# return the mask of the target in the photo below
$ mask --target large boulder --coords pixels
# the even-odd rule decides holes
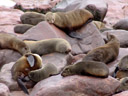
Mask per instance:
[[[55,26],[45,21],[43,21],[41,22],[35,26],[30,29],[25,33],[21,36],[18,37],[22,39],[27,39],[40,40],[52,38],[62,38],[68,40],[72,47],[72,54],[75,54],[86,53],[94,48],[96,48],[96,47],[104,45],[104,40],[103,40],[101,35],[99,31],[94,24],[90,23],[75,31],[79,33],[77,34],[80,34],[83,38],[82,40],[78,40],[74,38],[68,37],[70,36],[66,35],[67,34]]]
[[[128,91],[123,91],[123,92],[113,95],[114,96],[128,96]]]
[[[65,77],[64,78],[59,75],[55,76],[53,76],[47,79],[43,80],[36,84],[32,90],[32,93],[31,91],[30,96],[109,96],[113,94],[117,88],[118,86],[119,88],[119,81],[118,81],[115,79],[109,76],[108,78],[100,78],[85,76],[79,76],[77,75]]]

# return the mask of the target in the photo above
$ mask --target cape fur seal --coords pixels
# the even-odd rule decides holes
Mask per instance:
[[[42,68],[42,58],[37,54],[36,54],[29,53],[24,55],[19,59],[18,59],[14,65],[13,65],[11,69],[12,79],[16,80],[18,84],[23,91],[28,94],[27,88],[24,86],[23,81],[27,80],[24,78],[28,77],[28,74],[30,71]]]
[[[120,79],[124,77],[127,77],[128,75],[128,55],[127,55],[123,57],[120,61],[115,70],[113,74],[113,77],[119,78]]]
[[[78,33],[72,31],[74,31],[79,28],[88,23],[92,21],[93,17],[92,13],[85,9],[77,9],[75,10],[74,10],[66,12],[58,12],[52,13],[54,12],[47,12],[45,16],[45,20],[48,21],[48,22],[53,24],[61,29],[65,31],[65,33],[71,37],[79,39],[81,39],[81,38],[78,34]]]
[[[4,33],[0,33],[0,48],[3,49],[12,49],[17,51],[21,54],[23,55],[30,52],[30,49],[29,48],[23,41],[16,37],[10,34]]]
[[[27,44],[25,45],[28,45],[31,50],[32,53],[35,53],[41,55],[48,54],[54,52],[67,53],[71,51],[71,46],[68,41],[64,40],[66,39],[58,38],[50,38],[52,39],[48,39],[36,41],[25,41],[27,40],[23,41]]]
[[[53,75],[58,74],[58,71],[56,66],[52,64],[49,63],[45,65],[44,66],[43,68],[31,71],[30,71],[28,75],[31,80],[35,82],[38,82]]]
[[[24,33],[29,29],[33,27],[33,25],[27,24],[19,24],[14,27],[14,32],[17,33],[23,34]]]
[[[108,43],[102,46],[96,48],[88,52],[87,54],[83,59],[83,61],[89,60],[103,62],[107,64],[108,63],[115,60],[117,57],[119,53],[120,44],[119,41],[115,36],[108,33],[107,35]]]
[[[40,22],[45,20],[45,15],[40,13],[34,12],[27,12],[21,16],[20,19],[23,24],[27,24],[36,25]]]
[[[109,70],[106,64],[102,62],[92,61],[87,61],[83,62],[84,61],[80,62],[79,62],[75,64],[71,65],[65,67],[61,74],[61,75],[65,77],[65,76],[76,75],[90,75],[100,77],[108,77],[109,73]]]

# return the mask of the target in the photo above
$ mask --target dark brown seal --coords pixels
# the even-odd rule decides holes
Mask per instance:
[[[109,70],[106,64],[102,62],[93,61],[89,61],[83,62],[84,61],[80,62],[79,62],[75,64],[71,65],[65,67],[61,74],[61,75],[65,77],[65,76],[76,75],[90,75],[100,77],[108,77],[109,73]]]
[[[119,53],[120,44],[118,39],[113,35],[109,34],[107,34],[108,43],[102,46],[96,48],[88,52],[87,54],[83,59],[83,61],[89,60],[103,62],[107,64],[108,63],[115,60],[117,57]]]

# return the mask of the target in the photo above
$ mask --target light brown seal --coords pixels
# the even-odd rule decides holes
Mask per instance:
[[[85,9],[78,9],[74,10],[66,12],[54,12],[56,13],[50,12],[46,13],[45,18],[47,22],[48,20],[48,22],[53,24],[63,30],[64,30],[65,33],[71,37],[79,39],[81,39],[81,37],[79,36],[77,32],[72,32],[75,31],[77,29],[81,28],[82,26],[92,21],[93,17],[92,13]]]
[[[71,46],[67,40],[60,38],[50,38],[52,39],[48,39],[36,41],[25,41],[27,40],[23,41],[27,44],[25,45],[28,45],[31,50],[32,53],[35,53],[41,55],[48,54],[54,52],[67,53],[71,51]]]
[[[30,52],[30,50],[28,46],[21,40],[15,36],[7,33],[0,33],[0,48],[3,49],[12,49],[17,51],[21,54],[23,55]]]
[[[29,53],[24,55],[19,59],[18,59],[14,65],[13,65],[11,69],[12,79],[16,80],[18,84],[23,91],[28,94],[28,92],[26,86],[24,86],[23,81],[27,80],[24,78],[28,77],[28,74],[30,71],[42,68],[42,61],[41,57],[37,54],[36,54]]]
[[[38,82],[53,75],[58,74],[58,71],[56,66],[52,64],[49,63],[45,65],[44,66],[43,68],[31,71],[30,71],[28,75],[31,80],[35,82]]]

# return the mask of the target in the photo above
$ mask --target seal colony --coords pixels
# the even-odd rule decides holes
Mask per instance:
[[[53,24],[63,30],[64,30],[64,32],[68,35],[73,38],[81,39],[82,37],[79,36],[78,33],[75,32],[75,30],[81,27],[86,24],[87,24],[92,21],[93,17],[92,13],[85,9],[78,9],[74,10],[66,12],[54,12],[56,13],[51,12],[47,12],[45,15],[45,20],[48,21],[48,22]]]

